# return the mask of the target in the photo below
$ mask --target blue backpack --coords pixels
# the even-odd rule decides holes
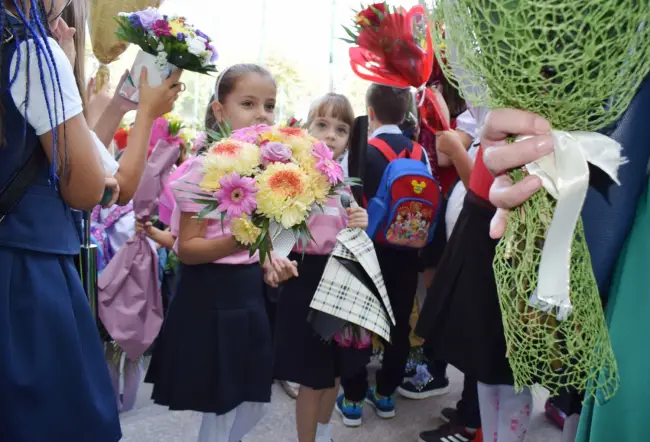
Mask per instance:
[[[375,197],[371,199],[367,207],[369,222],[367,230],[368,235],[379,244],[399,248],[422,249],[433,240],[442,195],[441,187],[422,161],[423,148],[415,142],[411,151],[405,150],[398,156],[386,142],[375,137],[367,143],[382,153],[389,163],[383,174]]]

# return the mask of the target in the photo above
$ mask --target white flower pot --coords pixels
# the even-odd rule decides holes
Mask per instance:
[[[136,103],[139,103],[139,87],[140,75],[143,67],[147,68],[148,81],[149,87],[157,87],[170,76],[172,72],[179,70],[177,67],[169,63],[160,64],[155,56],[140,50],[136,57],[127,79],[120,90],[120,94],[124,97]]]

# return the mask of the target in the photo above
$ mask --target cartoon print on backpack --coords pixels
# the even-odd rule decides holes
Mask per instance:
[[[416,201],[406,201],[396,208],[396,216],[394,221],[388,225],[385,237],[387,242],[396,245],[414,248],[422,248],[427,244],[430,230],[435,220],[436,212],[422,202]]]

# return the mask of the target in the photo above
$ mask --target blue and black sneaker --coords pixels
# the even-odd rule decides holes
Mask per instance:
[[[341,415],[344,425],[348,427],[358,427],[362,425],[363,402],[352,402],[346,400],[342,393],[336,400],[336,411]]]
[[[373,387],[368,390],[365,401],[374,408],[376,412],[379,417],[385,419],[389,419],[395,417],[395,407],[394,402],[392,397],[378,397],[376,393],[376,389],[377,388]]]

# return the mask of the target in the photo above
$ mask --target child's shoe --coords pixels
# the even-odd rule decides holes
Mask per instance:
[[[366,397],[365,402],[372,406],[375,410],[378,416],[383,419],[389,419],[395,417],[395,407],[394,402],[392,397],[385,397],[379,398],[376,393],[376,389],[377,388],[373,387],[368,390]]]
[[[362,425],[363,402],[351,402],[346,400],[344,395],[342,394],[337,398],[336,403],[335,410],[341,415],[344,425],[348,427],[358,427]]]
[[[409,399],[419,400],[448,393],[450,384],[448,378],[444,377],[434,377],[430,375],[425,365],[419,365],[417,369],[416,375],[402,383],[401,387],[398,387],[397,392],[402,396]]]

